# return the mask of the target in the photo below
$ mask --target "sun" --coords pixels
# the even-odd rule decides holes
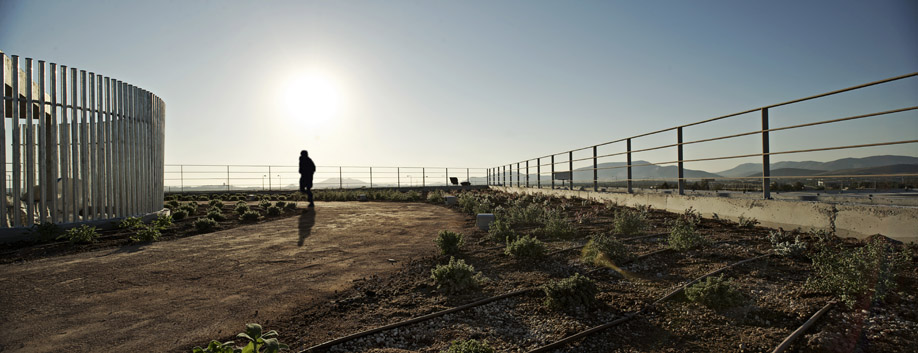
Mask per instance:
[[[283,86],[283,104],[288,115],[302,123],[312,126],[321,126],[335,118],[339,111],[341,103],[341,94],[339,86],[331,76],[322,73],[314,72],[295,75]]]

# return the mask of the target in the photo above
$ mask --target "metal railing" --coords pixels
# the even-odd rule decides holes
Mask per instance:
[[[576,184],[599,191],[600,185],[632,194],[638,185],[654,188],[661,181],[673,181],[678,194],[684,195],[688,179],[734,183],[739,189],[761,191],[763,199],[771,199],[771,157],[816,152],[912,144],[918,143],[918,124],[907,125],[916,128],[906,132],[909,138],[857,144],[843,144],[774,151],[771,134],[775,132],[895,115],[904,116],[904,112],[914,112],[918,107],[913,105],[918,96],[911,95],[908,99],[910,106],[887,108],[883,110],[779,127],[771,127],[769,115],[770,110],[830,96],[916,77],[918,73],[912,73],[785,102],[725,115],[581,148],[489,168],[487,173],[489,185],[500,185],[541,188],[546,187],[557,188],[559,181],[562,188],[573,189]],[[684,163],[730,160],[743,158],[760,158],[762,176],[710,176],[686,178]],[[685,158],[684,146],[748,137],[760,136],[761,147],[757,152],[718,156],[704,155],[697,158]],[[759,128],[751,131],[739,131],[725,135],[688,140],[684,138],[684,129],[749,115],[753,116]],[[781,176],[780,179],[885,178],[915,178],[917,173],[874,173],[850,175],[805,175]],[[676,165],[671,175],[657,175],[647,178],[634,178],[633,171],[641,167],[657,167],[666,165]],[[675,149],[669,152],[674,159],[657,162],[634,162],[633,154]],[[631,147],[636,140],[660,136],[668,132],[674,132],[673,140],[636,149]],[[603,170],[625,170],[621,178],[601,179],[598,174]],[[600,166],[601,161],[613,158],[624,158],[625,162],[618,162]],[[599,153],[600,148],[612,150]],[[575,168],[575,163],[586,166]]]
[[[46,62],[39,59],[36,78],[33,59],[26,57],[24,71],[17,55],[8,56],[1,53],[3,64],[0,76],[3,88],[0,110],[4,123],[0,125],[0,185],[6,185],[6,197],[0,198],[0,228],[7,227],[29,226],[36,222],[60,223],[107,219],[148,213],[162,208],[165,106],[163,101],[152,93],[127,83],[71,67],[69,81],[67,66],[52,63],[46,68]]]
[[[297,166],[269,165],[208,165],[166,164],[164,179],[167,192],[211,191],[259,191],[298,190],[300,176]],[[486,181],[486,168],[418,167],[340,166],[318,166],[313,178],[313,188],[318,189],[434,187],[454,185],[452,177],[458,185],[467,182],[472,185],[484,185]]]

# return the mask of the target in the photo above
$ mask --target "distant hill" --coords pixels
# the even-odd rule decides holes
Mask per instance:
[[[772,169],[769,174],[773,177],[786,177],[809,176],[813,176],[820,175],[826,171],[821,170],[817,170],[797,168],[782,168],[778,169]],[[758,171],[758,172],[746,175],[746,177],[762,177],[762,171]]]
[[[918,157],[885,155],[860,158],[846,158],[828,162],[805,161],[797,162],[792,161],[772,163],[770,168],[773,176],[777,170],[784,169],[798,169],[824,171],[831,171],[852,169],[869,168],[897,165],[909,165],[918,164]],[[761,176],[762,163],[746,163],[730,169],[715,173],[726,177]]]
[[[896,174],[913,174],[918,173],[918,164],[898,164],[894,165],[890,165],[879,167],[848,169],[836,170],[822,173],[821,175],[873,175]]]

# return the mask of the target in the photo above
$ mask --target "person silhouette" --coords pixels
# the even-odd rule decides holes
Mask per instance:
[[[300,192],[307,194],[309,203],[308,207],[315,207],[313,196],[311,189],[313,185],[313,175],[316,171],[316,167],[312,159],[308,156],[308,152],[306,150],[302,150],[299,159],[300,186]]]

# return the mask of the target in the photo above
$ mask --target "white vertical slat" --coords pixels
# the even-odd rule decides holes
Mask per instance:
[[[134,103],[133,85],[126,84],[126,141],[126,150],[128,158],[126,160],[126,175],[125,180],[127,184],[127,191],[126,189],[127,199],[128,215],[132,216],[136,215],[134,191],[135,184],[134,171],[133,167],[136,161],[136,157],[134,154],[134,148],[133,144],[135,140],[134,133],[134,123],[135,117],[133,113]]]
[[[127,159],[126,136],[126,126],[127,122],[126,115],[126,100],[127,96],[126,91],[126,86],[122,81],[118,81],[119,107],[119,159],[117,164],[119,169],[119,189],[118,193],[119,197],[119,216],[124,217],[128,215],[127,175],[126,170]]]
[[[140,145],[140,104],[139,89],[132,85],[132,154],[133,158],[132,165],[132,191],[134,215],[140,214],[140,183],[141,179],[139,175],[141,162]]]
[[[49,188],[48,177],[50,166],[50,160],[47,153],[47,122],[46,115],[45,84],[46,77],[45,72],[45,61],[39,59],[39,98],[38,96],[39,106],[38,135],[38,173],[39,179],[38,183],[39,187],[38,193],[39,199],[39,222],[43,223],[47,221],[46,216],[48,211],[47,206],[48,197],[47,192]]]
[[[10,216],[12,220],[12,224],[15,228],[21,225],[20,211],[21,209],[20,191],[21,181],[21,160],[20,141],[21,135],[19,123],[20,116],[19,95],[19,55],[12,55],[12,63],[11,67],[12,75],[12,94],[13,96],[12,107],[12,178],[13,182],[11,191],[13,203]]]
[[[35,143],[34,138],[35,134],[33,121],[34,115],[34,101],[32,85],[33,79],[33,59],[26,57],[26,80],[25,84],[26,92],[26,115],[25,142],[26,146],[25,155],[26,162],[25,166],[26,178],[26,200],[27,216],[25,224],[27,226],[34,224],[35,208],[35,193],[34,189],[35,181]]]
[[[81,88],[80,92],[81,100],[81,116],[79,134],[80,132],[80,160],[81,198],[81,208],[83,220],[92,220],[91,213],[89,210],[88,203],[91,196],[89,185],[89,157],[88,153],[89,149],[88,142],[89,105],[87,103],[88,96],[87,89],[86,70],[80,70],[80,80]]]
[[[74,221],[72,203],[73,193],[70,175],[70,136],[69,134],[70,126],[68,110],[67,69],[66,65],[61,65],[60,79],[61,97],[62,104],[61,109],[61,123],[59,127],[59,134],[61,138],[59,147],[60,151],[60,172],[61,182],[58,184],[61,190],[62,216],[64,222],[70,222]]]
[[[58,144],[60,140],[57,127],[58,108],[57,97],[57,65],[54,63],[50,63],[50,80],[49,84],[51,92],[51,113],[49,130],[48,153],[51,159],[49,179],[51,194],[50,196],[52,201],[50,206],[51,218],[52,222],[63,222],[62,215],[58,212],[60,204],[58,198],[58,165],[59,161],[58,154]]]
[[[104,211],[104,156],[103,152],[104,136],[101,132],[104,121],[102,86],[102,75],[95,75],[96,83],[96,95],[97,99],[96,108],[96,112],[94,116],[95,125],[94,134],[94,151],[95,155],[94,160],[94,184],[95,196],[94,208],[96,216],[100,218],[107,218]]]
[[[114,123],[113,108],[113,96],[111,93],[111,78],[105,77],[106,116],[107,120],[104,131],[105,135],[105,147],[106,201],[106,210],[108,218],[114,218],[114,207],[115,203],[114,192],[114,180],[112,162],[112,158],[114,146],[113,139],[113,127]]]
[[[70,142],[71,151],[70,162],[71,180],[72,195],[71,202],[73,214],[72,216],[74,221],[79,221],[80,205],[83,198],[82,190],[80,190],[81,183],[80,179],[79,129],[78,100],[77,92],[79,88],[77,78],[77,68],[71,68],[71,80],[70,85],[71,93]]]
[[[115,121],[113,128],[114,137],[113,142],[113,160],[114,194],[117,216],[121,218],[124,214],[123,205],[123,192],[122,188],[123,182],[123,175],[121,172],[123,165],[121,155],[123,150],[121,144],[122,134],[121,130],[122,120],[122,113],[121,106],[122,102],[121,89],[121,82],[113,79],[113,96],[115,99],[115,104],[114,111],[116,112]]]
[[[143,132],[142,134],[143,138],[143,166],[141,175],[143,179],[142,198],[142,205],[145,213],[152,212],[152,197],[151,193],[152,189],[150,183],[152,171],[151,167],[152,149],[149,144],[150,140],[150,121],[148,92],[146,90],[142,90],[143,124],[142,122]]]
[[[6,103],[9,97],[6,96],[5,82],[7,75],[6,64],[7,56],[0,51],[0,99],[0,127],[0,185],[3,189],[3,193],[0,196],[0,227],[8,227],[6,191],[7,180],[6,175],[7,172],[6,167],[6,117],[7,113],[6,108]]]
[[[90,143],[90,147],[89,151],[90,157],[91,178],[90,182],[92,193],[91,201],[92,215],[93,219],[101,219],[100,207],[99,174],[99,151],[100,147],[98,129],[99,125],[98,121],[100,113],[101,95],[97,96],[98,87],[96,81],[97,74],[90,72],[89,77],[90,109],[90,120],[89,125]]]

